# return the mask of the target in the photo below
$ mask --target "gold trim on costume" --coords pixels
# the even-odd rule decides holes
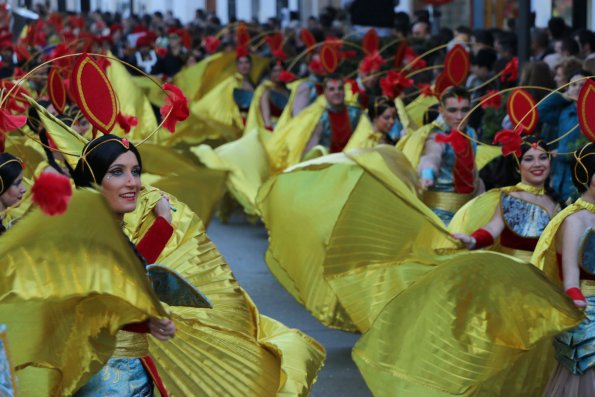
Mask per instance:
[[[115,350],[112,356],[114,358],[137,358],[144,357],[149,355],[149,349],[147,335],[143,333],[129,332],[121,330],[116,334],[117,341]]]
[[[440,209],[454,213],[474,197],[470,194],[465,194],[450,192],[441,192],[426,190],[423,194],[423,201],[428,207]]]

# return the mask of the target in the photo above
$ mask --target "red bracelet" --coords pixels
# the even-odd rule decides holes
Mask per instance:
[[[482,228],[475,230],[471,235],[476,241],[476,243],[474,249],[478,249],[492,245],[494,243],[494,239],[492,235],[486,230]]]
[[[566,290],[565,292],[568,296],[574,300],[579,300],[586,301],[586,299],[582,292],[579,288],[574,287]]]

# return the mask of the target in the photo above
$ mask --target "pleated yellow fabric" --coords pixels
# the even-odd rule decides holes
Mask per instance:
[[[224,259],[207,237],[200,219],[185,205],[172,196],[171,203],[177,210],[173,215],[174,234],[157,261],[172,268],[180,273],[207,296],[213,304],[213,309],[171,308],[179,332],[174,339],[165,344],[150,340],[150,349],[170,394],[174,396],[201,395],[237,395],[264,396],[283,395],[290,390],[302,390],[301,396],[307,394],[324,359],[324,349],[315,341],[296,330],[289,329],[281,324],[272,325],[262,318],[250,298],[238,284]],[[126,230],[134,242],[140,240],[154,219],[152,208],[160,197],[158,190],[147,187],[142,192],[137,211],[126,216]]]
[[[293,118],[285,124],[276,128],[272,137],[264,144],[269,157],[269,161],[272,175],[278,173],[290,166],[299,163],[305,148],[311,135],[320,119],[326,107],[326,99],[321,96],[312,104],[305,109],[297,116]]]
[[[267,265],[288,291],[323,323],[329,326],[347,330],[357,330],[359,325],[346,312],[352,309],[338,299],[338,291],[343,292],[342,288],[334,286],[341,282],[335,273],[341,273],[343,269],[329,267],[329,257],[337,267],[340,262],[357,262],[363,258],[356,251],[364,246],[374,255],[377,250],[381,250],[381,243],[376,244],[376,237],[383,234],[376,231],[383,228],[383,221],[369,215],[378,208],[391,211],[398,199],[391,199],[393,189],[422,204],[416,197],[416,178],[405,158],[392,147],[384,145],[371,149],[355,150],[340,154],[334,154],[301,163],[272,178],[264,184],[259,193],[257,201],[270,236],[270,244],[266,256]],[[351,230],[360,230],[357,226],[367,222],[382,222],[368,235],[369,229],[347,241],[339,224],[352,222],[359,223]],[[352,201],[367,195],[369,200],[358,216],[345,218]],[[359,289],[374,288],[373,282],[368,283],[368,274],[359,273]],[[395,245],[392,234],[399,231],[391,231],[385,237],[389,246]],[[426,207],[426,215],[439,225],[439,219]],[[407,224],[399,221],[396,230]],[[363,297],[364,304],[370,306],[367,297]],[[332,252],[342,241],[346,244]],[[341,256],[341,249],[346,249],[345,255]],[[390,192],[387,197],[381,196],[384,192]],[[348,238],[355,236],[348,232]],[[368,246],[368,239],[373,241]]]
[[[405,111],[407,115],[410,122],[410,129],[414,131],[424,125],[424,115],[429,107],[438,104],[438,99],[433,96],[427,96],[419,95],[411,102],[405,106]]]
[[[85,190],[75,192],[67,212],[61,216],[49,217],[35,209],[0,238],[0,261],[2,265],[0,281],[0,317],[7,326],[10,345],[22,395],[38,397],[45,396],[70,395],[104,365],[115,349],[115,334],[124,324],[146,320],[149,316],[162,317],[166,315],[147,280],[142,265],[130,247],[111,211],[99,193]]]
[[[386,148],[384,152],[362,151],[347,153],[370,178],[360,178],[357,186],[352,189],[329,235],[323,267],[324,280],[330,285],[359,331],[365,332],[388,301],[436,264],[428,260],[412,263],[405,259],[420,250],[419,257],[426,257],[424,250],[431,252],[431,247],[440,246],[444,250],[454,250],[459,246],[449,238],[439,218],[418,198],[416,176],[404,156],[396,156],[397,161],[391,162],[386,160],[389,153]]]
[[[233,90],[241,87],[242,78],[238,73],[225,79],[198,101],[194,102],[190,105],[190,110],[194,117],[202,121],[206,124],[206,129],[199,132],[209,139],[223,138],[229,141],[239,138],[243,132],[244,126],[240,111],[233,99]]]
[[[207,168],[168,147],[146,143],[137,147],[143,160],[143,181],[157,188],[173,195],[186,204],[199,216],[204,223],[208,225],[217,207],[225,192],[225,186],[227,179],[227,172],[222,170]],[[152,174],[152,178],[148,181],[148,174]]]
[[[142,89],[137,86],[125,66],[117,61],[111,61],[111,65],[107,68],[106,73],[113,87],[119,102],[120,111],[122,114],[136,117],[138,121],[138,125],[132,128],[127,135],[117,123],[111,133],[120,136],[124,136],[133,142],[138,142],[148,137],[157,127],[158,123],[150,102],[144,94]],[[169,130],[161,129],[150,137],[150,142],[158,142],[166,138],[170,135]]]
[[[210,169],[228,171],[229,175],[227,182],[227,187],[232,195],[242,206],[247,215],[259,215],[255,203],[257,194],[260,187],[269,176],[269,170],[268,159],[262,142],[271,134],[268,130],[255,128],[237,140],[222,145],[214,149],[207,145],[202,145],[190,149],[198,158],[205,165]]]
[[[51,114],[43,107],[30,97],[27,97],[30,105],[34,107],[38,114],[41,122],[53,141],[64,156],[64,158],[72,168],[75,168],[83,148],[87,140],[81,136],[57,118]]]
[[[353,357],[374,396],[540,396],[549,379],[554,363],[551,337],[578,324],[584,317],[558,287],[546,279],[540,271],[528,263],[524,263],[504,255],[487,251],[477,251],[449,255],[447,260],[422,276],[411,286],[391,300],[381,312],[371,328],[356,344],[353,351]]]
[[[377,145],[380,141],[382,137],[382,133],[375,132],[368,118],[365,114],[362,114],[356,128],[348,142],[343,151],[348,151],[352,149],[361,148],[371,148]]]
[[[533,255],[531,261],[536,267],[542,270],[551,281],[561,285],[556,256],[556,236],[557,232],[562,225],[565,219],[570,215],[582,210],[587,210],[595,213],[595,205],[579,198],[572,204],[567,207],[552,219],[542,234],[537,245]]]
[[[165,93],[162,91],[161,86],[164,83],[158,77],[154,76],[149,77],[144,75],[136,76],[131,75],[131,79],[147,98],[151,104],[159,108],[164,105]]]

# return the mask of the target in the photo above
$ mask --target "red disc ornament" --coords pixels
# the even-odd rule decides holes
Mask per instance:
[[[459,86],[463,85],[466,81],[470,66],[470,58],[469,54],[462,45],[458,44],[449,51],[445,59],[445,71],[452,85]]]
[[[454,85],[453,84],[445,71],[444,71],[438,75],[435,81],[434,86],[434,91],[438,97],[449,87]]]
[[[106,75],[99,65],[90,57],[86,53],[77,60],[71,75],[71,85],[72,93],[81,111],[92,125],[98,130],[106,134],[112,130],[115,124],[119,110],[118,102],[113,88]]]
[[[364,52],[368,55],[374,52],[374,51],[378,51],[380,42],[378,34],[376,30],[372,28],[367,31],[363,38],[362,45]]]
[[[58,113],[62,114],[65,109],[67,101],[67,95],[66,88],[62,79],[60,73],[57,68],[54,67],[53,66],[48,75],[47,86],[48,95],[50,99],[52,104]]]
[[[513,124],[515,129],[519,127],[527,134],[531,134],[537,125],[538,119],[538,113],[535,100],[525,89],[518,88],[513,90],[507,101],[507,112],[510,119]]]
[[[577,109],[579,124],[582,132],[591,142],[595,142],[595,112],[593,111],[595,104],[595,82],[589,79],[587,79],[580,91],[577,102]]]
[[[340,57],[337,49],[335,45],[331,43],[327,43],[322,46],[320,53],[320,58],[322,65],[328,75],[329,74],[334,73],[337,69],[339,65]]]

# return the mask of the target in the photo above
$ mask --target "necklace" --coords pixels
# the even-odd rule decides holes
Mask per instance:
[[[543,196],[545,193],[545,188],[543,187],[537,187],[526,184],[522,182],[520,182],[515,186],[519,189],[526,192],[537,195]]]

